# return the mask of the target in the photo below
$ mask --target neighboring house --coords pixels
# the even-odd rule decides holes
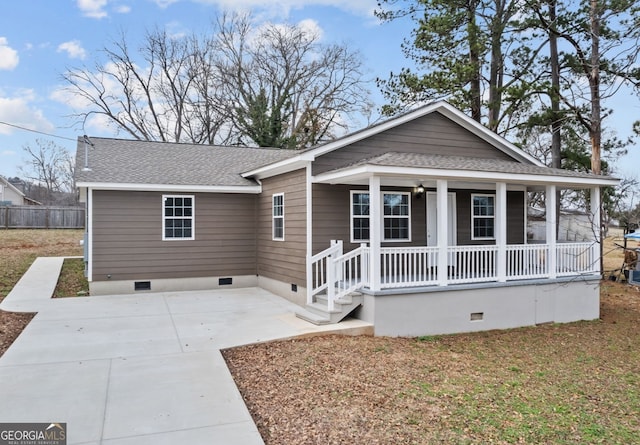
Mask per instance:
[[[0,206],[11,206],[34,205],[41,205],[40,203],[25,196],[26,195],[4,177],[0,175]]]
[[[549,168],[446,103],[440,101],[322,145],[300,151],[235,147],[222,147],[92,138],[93,147],[86,150],[83,140],[78,140],[77,183],[87,207],[87,270],[92,294],[217,288],[221,286],[260,286],[301,305],[301,316],[317,323],[335,322],[349,313],[374,324],[376,335],[421,335],[516,327],[538,323],[596,319],[599,315],[599,247],[595,242],[559,243],[555,236],[555,191],[560,188],[589,189],[596,221],[602,186],[618,184],[614,178]],[[527,244],[527,191],[546,191],[546,243]]]
[[[559,220],[559,229],[557,232],[557,241],[590,241],[594,238],[592,215],[583,211],[575,210],[561,210]],[[539,241],[544,242],[546,235],[546,223],[545,210],[531,207],[528,207],[528,228],[527,235],[530,242]]]

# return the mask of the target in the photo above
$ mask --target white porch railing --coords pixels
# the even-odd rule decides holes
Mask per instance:
[[[523,244],[506,246],[505,270],[502,278],[508,281],[597,274],[599,267],[598,257],[599,253],[598,243],[556,243],[556,271],[549,270],[549,244]],[[334,301],[355,290],[369,286],[370,273],[369,269],[370,249],[364,245],[346,254],[342,254],[342,242],[338,241],[328,249],[312,257],[312,296],[326,290],[329,302],[329,309],[332,310]],[[381,248],[380,281],[382,289],[425,286],[435,286],[439,284],[437,271],[439,250],[437,247],[391,247]],[[446,284],[459,284],[498,281],[498,245],[475,245],[473,246],[448,246],[446,250],[448,268]]]
[[[507,245],[507,268],[506,272],[507,280],[529,279],[542,278],[549,276],[548,259],[549,246],[545,244],[526,244],[524,245]]]
[[[497,270],[496,266],[498,247],[494,245],[483,245],[481,246],[448,246],[447,251],[449,259],[448,282],[452,284],[473,283],[478,282],[497,281]]]
[[[311,281],[310,286],[311,290],[310,295],[311,298],[320,293],[328,288],[328,269],[330,265],[330,259],[338,257],[343,254],[343,242],[332,240],[330,247],[314,255],[310,258],[311,268]],[[309,305],[313,301],[308,301]]]
[[[331,261],[334,267],[331,269],[336,272],[329,272],[330,277],[328,280],[329,285],[328,289],[328,306],[329,310],[334,310],[334,301],[343,297],[356,290],[368,285],[369,281],[369,248],[363,243],[359,248],[338,257]],[[333,281],[334,286],[330,285]]]
[[[311,298],[316,295],[326,290],[329,310],[334,310],[336,300],[341,298],[356,290],[368,285],[369,281],[369,248],[364,244],[356,249],[344,254],[342,241],[332,241],[331,247],[311,257],[312,282],[311,287]],[[307,302],[311,304],[312,300]]]
[[[557,245],[557,249],[556,270],[557,276],[570,276],[578,273],[582,274],[593,273],[599,273],[599,244],[592,242],[584,242],[582,243],[565,243]]]
[[[415,247],[397,248],[381,248],[382,259],[381,264],[381,286],[384,288],[392,288],[414,286],[424,286],[437,284],[437,268],[438,251],[437,247]]]

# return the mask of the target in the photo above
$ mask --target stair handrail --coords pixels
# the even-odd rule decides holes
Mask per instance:
[[[331,244],[330,247],[314,255],[310,259],[312,276],[309,285],[311,288],[311,297],[319,293],[328,288],[329,274],[333,274],[335,277],[335,270],[328,271],[333,268],[333,267],[329,259],[341,256],[343,253],[343,244],[342,240],[331,240]]]
[[[358,248],[335,257],[328,257],[327,278],[327,288],[328,308],[329,312],[335,309],[335,301],[363,287],[368,284],[369,278],[368,268],[369,264],[369,249],[365,244],[361,244]]]

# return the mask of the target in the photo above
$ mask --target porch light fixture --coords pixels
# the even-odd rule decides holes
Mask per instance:
[[[425,191],[424,185],[420,184],[415,188],[415,193],[416,199],[421,199]]]

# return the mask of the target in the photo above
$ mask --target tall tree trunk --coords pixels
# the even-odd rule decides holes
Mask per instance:
[[[495,0],[496,13],[492,20],[491,31],[491,54],[489,80],[488,126],[490,130],[497,132],[499,123],[502,99],[502,93],[504,70],[502,46],[502,42],[505,25],[506,4],[504,0]]]
[[[601,112],[600,81],[600,69],[599,65],[601,56],[600,51],[600,12],[598,0],[590,0],[590,17],[591,39],[591,72],[589,78],[591,101],[590,136],[592,149],[591,160],[591,169],[594,174],[601,174],[601,123],[602,119]],[[604,275],[603,245],[603,206],[601,197],[599,206],[600,208],[598,225],[600,248],[600,272]]]
[[[601,56],[599,43],[600,33],[600,11],[598,5],[598,0],[590,0],[591,38],[591,73],[589,77],[590,90],[591,94],[591,123],[590,136],[592,149],[591,162],[591,169],[594,174],[601,174],[601,116],[600,83],[600,74],[599,65]]]
[[[561,168],[561,126],[560,103],[560,71],[558,49],[557,34],[553,32],[549,32],[549,39],[551,79],[551,97],[550,95],[552,121],[551,122],[552,133],[551,146],[551,166],[554,168]],[[556,237],[558,236],[560,228],[561,191],[557,189],[556,194]],[[556,20],[557,20],[556,10],[557,0],[549,0],[549,19],[554,29],[557,28]]]
[[[561,168],[561,127],[560,104],[560,72],[558,50],[557,34],[550,31],[549,36],[550,59],[551,79],[551,111],[552,119],[551,126],[552,130],[551,151],[551,166],[554,168]],[[553,27],[556,28],[556,4],[557,0],[549,0],[549,18]]]
[[[481,52],[476,19],[476,13],[478,4],[478,0],[471,0],[468,4],[468,26],[469,48],[469,59],[472,72],[470,82],[470,93],[471,117],[478,122],[481,122]]]

